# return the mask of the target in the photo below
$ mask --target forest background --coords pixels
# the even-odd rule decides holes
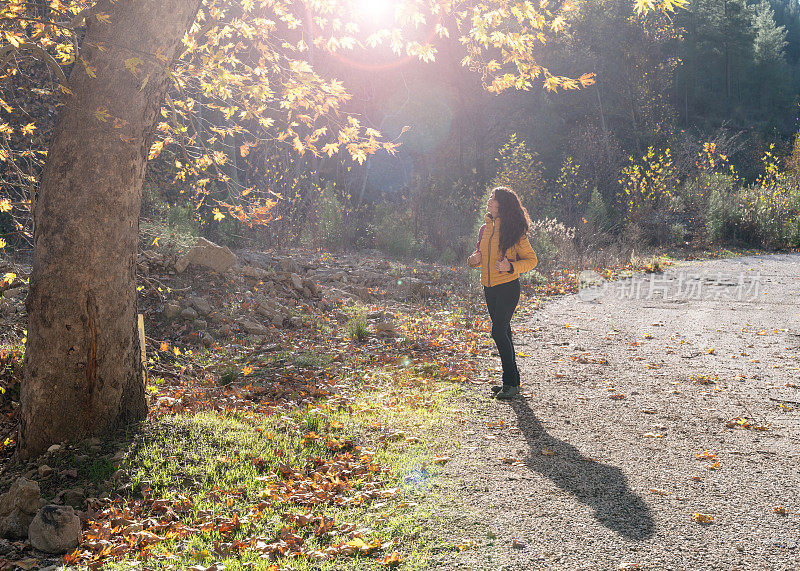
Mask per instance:
[[[800,7],[796,0],[692,0],[683,11],[639,14],[629,0],[599,0],[567,13],[567,26],[536,52],[542,65],[569,76],[594,73],[596,82],[581,89],[486,90],[455,39],[439,38],[435,62],[422,53],[402,57],[310,48],[310,58],[319,77],[337,77],[352,95],[341,109],[358,120],[374,145],[365,152],[336,153],[330,145],[309,153],[285,132],[256,146],[244,137],[236,121],[236,109],[211,89],[198,87],[192,97],[168,99],[151,156],[143,198],[144,217],[165,216],[226,245],[239,246],[254,240],[268,247],[302,245],[330,249],[375,248],[391,254],[457,264],[470,251],[487,188],[506,183],[518,190],[536,222],[533,237],[545,270],[560,257],[585,266],[637,247],[718,243],[778,248],[800,244],[798,218],[800,150],[794,145],[800,84]],[[3,81],[3,134],[0,233],[11,248],[26,249],[31,239],[30,203],[53,118],[51,70],[45,63],[33,63],[22,74],[9,67]],[[391,143],[384,148],[374,143],[376,134]]]

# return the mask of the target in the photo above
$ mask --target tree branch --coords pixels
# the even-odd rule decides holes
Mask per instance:
[[[4,70],[9,61],[16,53],[20,53],[24,51],[33,52],[34,56],[45,62],[58,77],[60,85],[66,85],[67,79],[61,67],[55,59],[43,48],[37,44],[25,42],[16,47],[10,44],[0,48],[0,70]]]

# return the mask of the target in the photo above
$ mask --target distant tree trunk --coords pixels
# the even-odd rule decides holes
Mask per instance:
[[[21,396],[21,421],[18,453],[22,459],[37,454],[53,443],[109,433],[121,425],[144,419],[147,413],[137,335],[135,276],[141,190],[154,123],[169,84],[169,67],[180,51],[182,38],[194,20],[201,0],[122,0],[115,2],[101,1],[95,10],[107,14],[109,19],[87,16],[80,61],[74,65],[69,81],[69,93],[56,121],[35,209],[36,222],[32,273],[27,303],[29,322]]]

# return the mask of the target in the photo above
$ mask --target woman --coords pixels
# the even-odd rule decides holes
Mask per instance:
[[[527,236],[531,221],[517,194],[509,188],[500,186],[493,189],[487,204],[485,223],[480,231],[476,250],[469,256],[468,265],[472,268],[481,267],[481,282],[484,287],[486,303],[492,322],[492,335],[500,355],[503,370],[502,387],[492,387],[498,399],[510,399],[519,392],[520,376],[516,363],[510,322],[519,300],[520,290],[519,274],[533,269],[537,264],[537,257],[531,246]]]

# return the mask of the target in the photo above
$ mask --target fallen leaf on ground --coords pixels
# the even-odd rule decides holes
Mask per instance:
[[[390,567],[395,567],[399,565],[403,560],[398,554],[397,552],[392,552],[391,554],[386,556],[381,562],[384,565]]]
[[[714,517],[710,515],[701,513],[694,513],[692,516],[693,521],[703,524],[709,524],[714,521]]]

